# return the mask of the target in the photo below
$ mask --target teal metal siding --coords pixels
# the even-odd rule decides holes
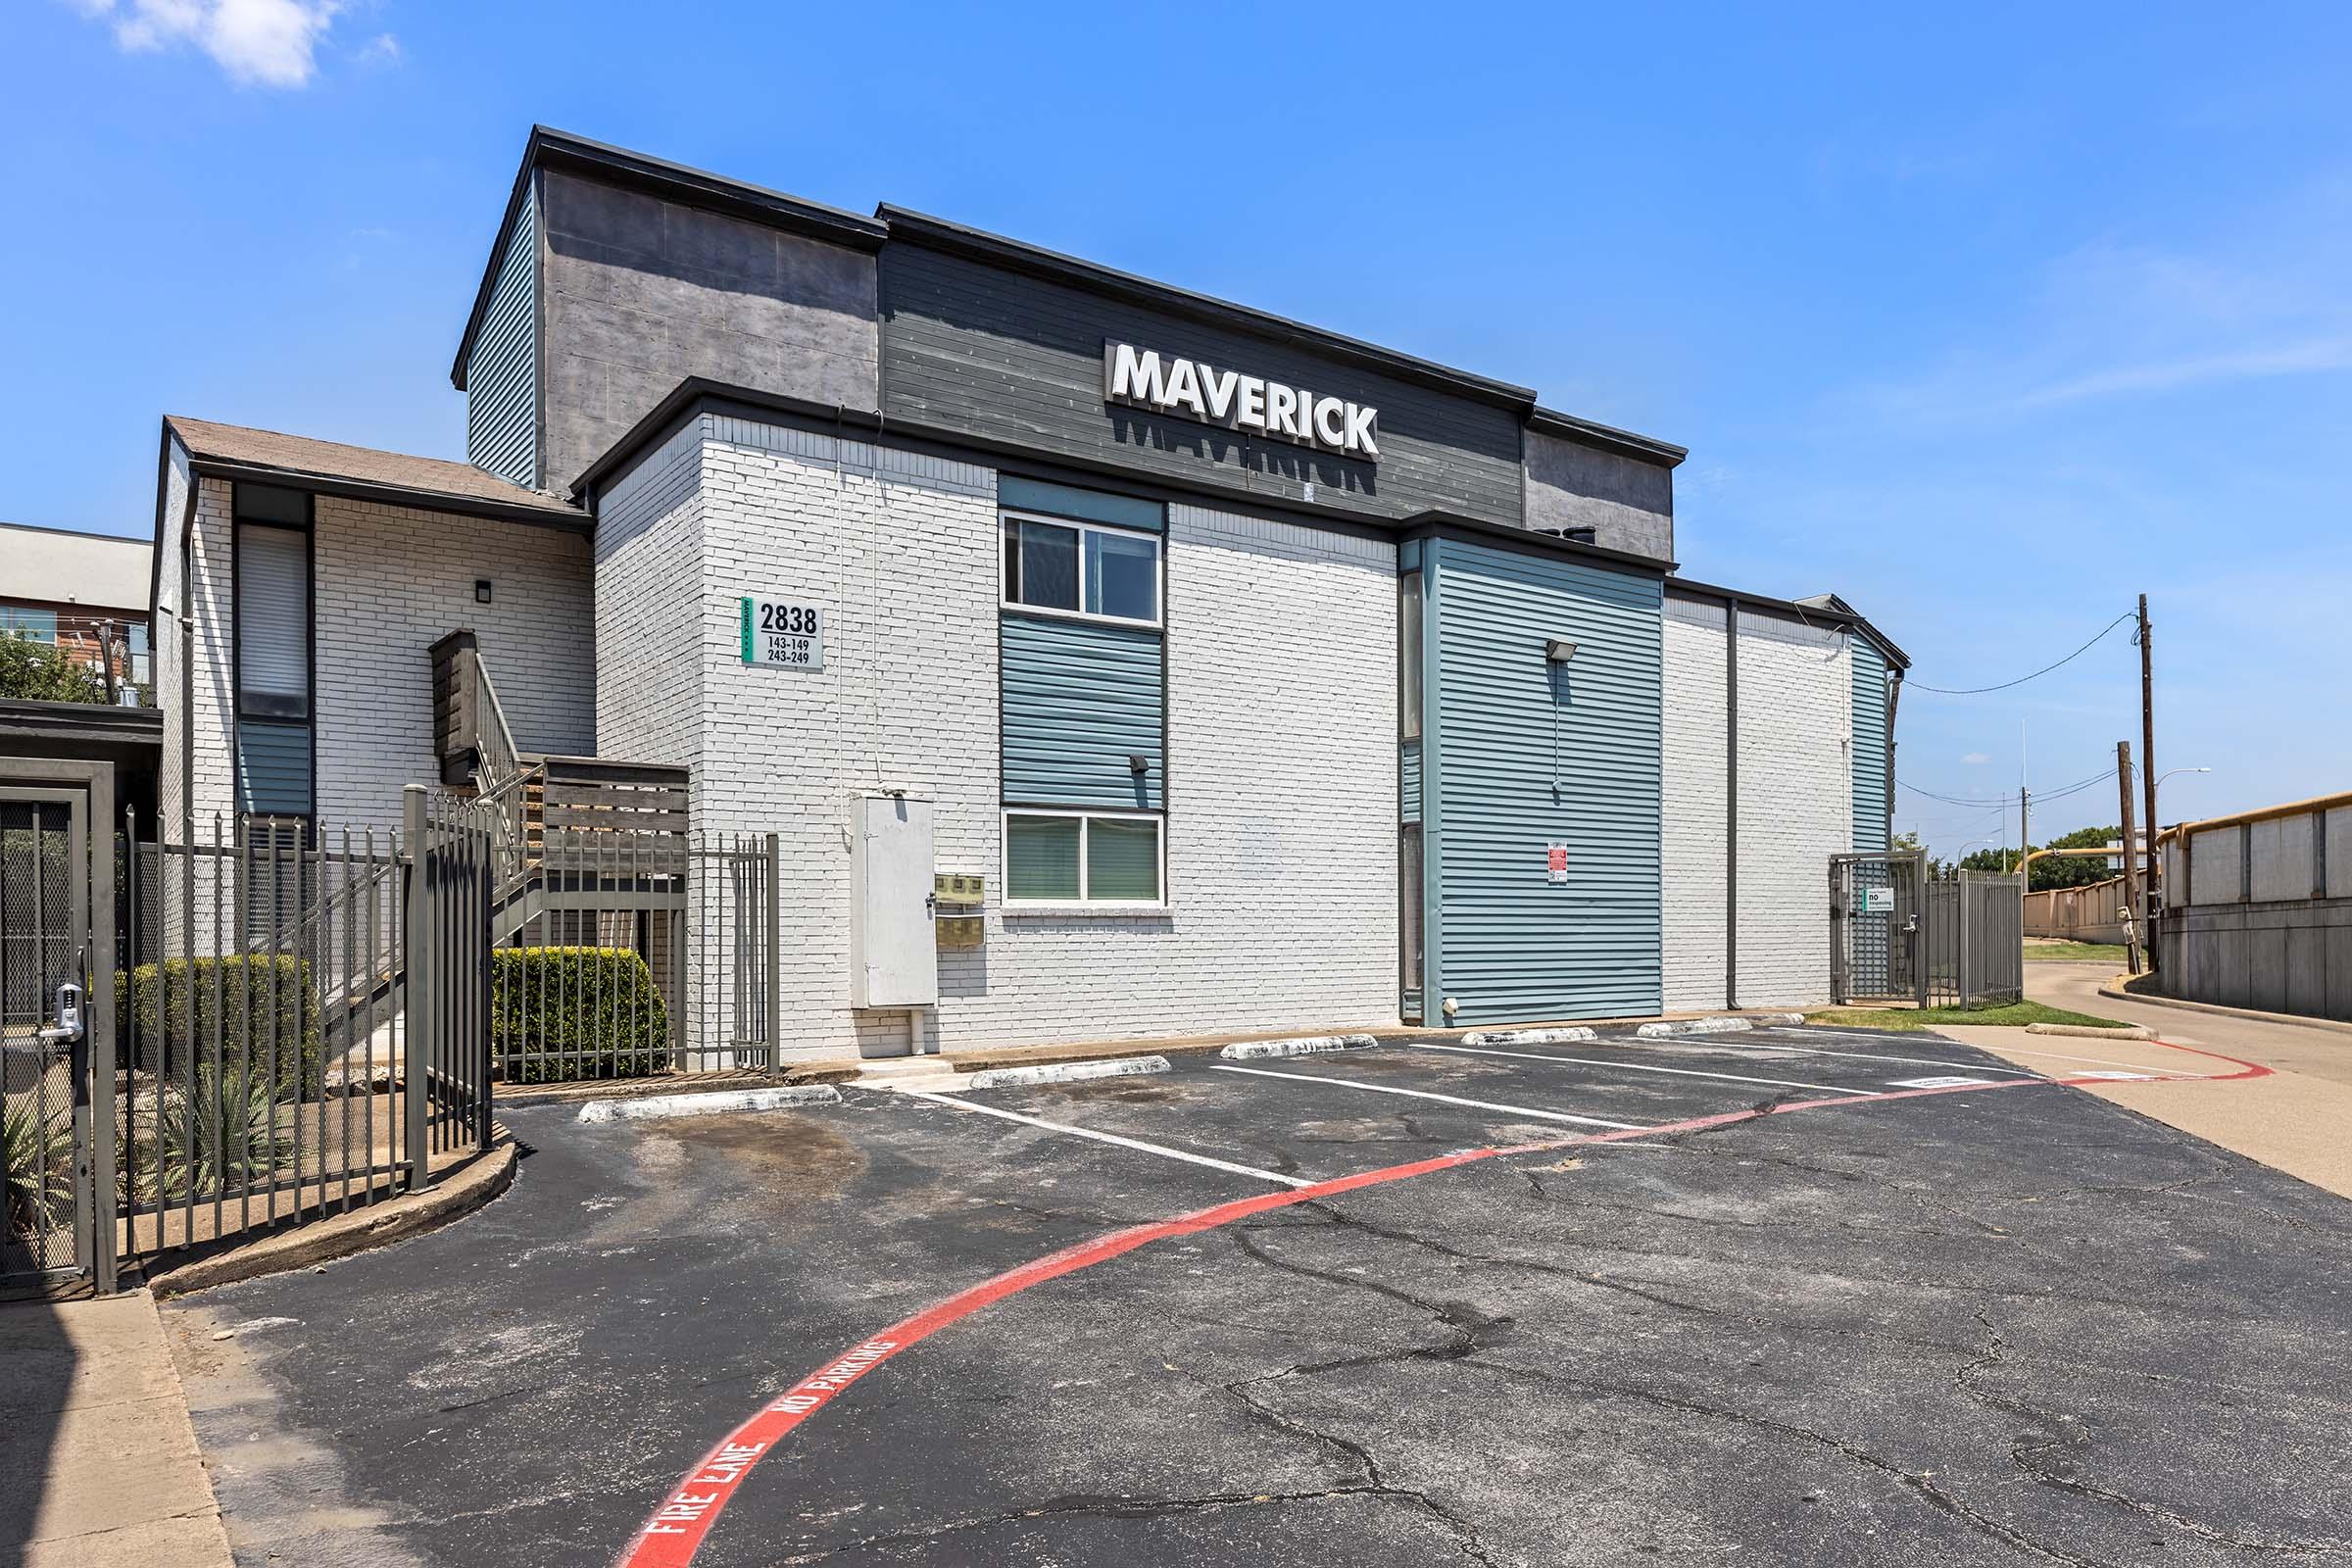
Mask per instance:
[[[1401,822],[1414,823],[1422,820],[1423,804],[1422,781],[1422,742],[1406,741],[1400,745],[1399,797]]]
[[[1888,698],[1887,664],[1880,648],[1859,636],[1852,643],[1853,691],[1852,713],[1852,848],[1860,853],[1886,850],[1889,844],[1891,803],[1887,800]]]
[[[1141,530],[1165,532],[1165,508],[1159,503],[1127,496],[1079,488],[1001,473],[998,483],[999,503],[1002,508],[1069,517]]]
[[[1007,613],[1001,618],[1003,788],[1006,803],[1155,809],[1163,808],[1164,675],[1159,631]],[[1133,754],[1147,758],[1148,770],[1139,776],[1130,770]]]
[[[278,815],[308,815],[313,809],[311,791],[311,731],[308,725],[242,721],[236,727],[235,796],[237,812]]]
[[[1430,940],[1433,995],[1458,1002],[1455,1024],[1652,1013],[1662,1008],[1661,828],[1662,583],[1658,576],[1445,538],[1426,543],[1433,571],[1428,637],[1434,652],[1425,737],[1431,741],[1426,853],[1436,865]],[[1568,883],[1548,882],[1545,848],[1555,842],[1568,849]],[[1576,655],[1555,675],[1544,649],[1551,637],[1576,642]]]
[[[525,192],[466,369],[468,459],[476,466],[526,487],[538,484],[537,309],[538,253],[534,187]]]

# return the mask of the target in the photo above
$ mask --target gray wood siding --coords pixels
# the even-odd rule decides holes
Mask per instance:
[[[528,488],[538,485],[537,416],[538,413],[536,319],[538,264],[535,190],[525,192],[466,370],[468,459],[478,467]]]
[[[1299,502],[1305,481],[1317,485],[1317,503],[1399,519],[1432,508],[1504,525],[1521,522],[1524,501],[1518,418],[1507,409],[1448,395],[1293,347],[895,240],[882,253],[884,415],[1056,456],[1116,465],[1145,476]],[[1108,338],[1378,407],[1381,461],[1368,463],[1102,402],[1102,346]]]

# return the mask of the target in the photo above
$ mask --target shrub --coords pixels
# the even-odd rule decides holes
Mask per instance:
[[[0,637],[0,698],[56,702],[106,703],[106,681],[98,670],[50,644],[34,640],[21,631]]]
[[[153,1169],[131,1174],[146,1198],[163,1201],[235,1194],[264,1184],[292,1161],[291,1120],[283,1115],[265,1075],[216,1074],[208,1065],[197,1072],[192,1096],[169,1087],[159,1099]]]
[[[318,1099],[322,1049],[320,1009],[312,985],[312,965],[294,956],[281,954],[169,960],[117,975],[116,1002],[121,1058],[156,1075],[161,1086],[180,1084],[191,1051],[195,1067],[206,1072],[213,1068],[216,970],[220,995],[220,1071],[232,1080],[269,1077],[272,1032],[272,981],[275,986],[276,1098]],[[169,993],[168,1030],[163,1027],[162,994]]]
[[[495,952],[492,966],[492,1053],[508,1082],[524,1083],[643,1076],[667,1070],[671,1062],[666,1009],[645,958],[629,949],[593,947],[527,947]]]
[[[22,1102],[0,1114],[0,1171],[6,1187],[0,1201],[7,1235],[24,1239],[68,1223],[72,1214],[74,1158],[72,1124],[44,1114],[36,1102]]]

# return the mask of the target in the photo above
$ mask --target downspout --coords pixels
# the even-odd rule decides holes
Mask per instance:
[[[1739,662],[1738,620],[1740,604],[1736,597],[1726,600],[1727,644],[1726,762],[1727,799],[1726,809],[1727,858],[1725,886],[1726,976],[1725,1007],[1739,1007],[1737,957],[1739,931]]]
[[[1886,850],[1891,854],[1895,765],[1895,729],[1903,674],[1898,666],[1891,670],[1888,692],[1887,722],[1885,764]]]

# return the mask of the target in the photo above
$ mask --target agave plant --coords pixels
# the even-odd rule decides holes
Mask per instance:
[[[73,1132],[71,1124],[43,1114],[33,1103],[21,1103],[0,1114],[0,1168],[5,1168],[5,1224],[10,1237],[30,1237],[65,1224],[71,1215],[73,1197]]]
[[[192,1090],[169,1092],[158,1107],[154,1184],[157,1195],[166,1200],[232,1193],[265,1181],[291,1161],[293,1139],[275,1128],[278,1101],[268,1075],[237,1071],[217,1073],[208,1068],[196,1073]]]

